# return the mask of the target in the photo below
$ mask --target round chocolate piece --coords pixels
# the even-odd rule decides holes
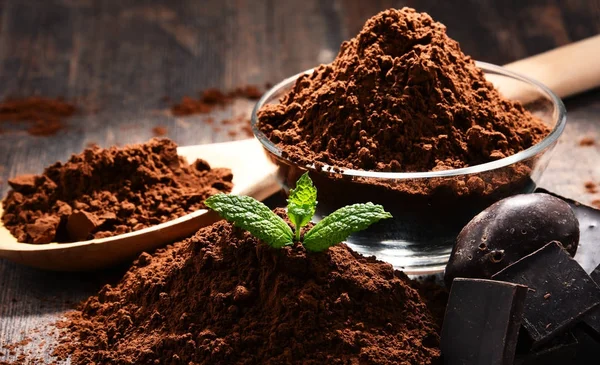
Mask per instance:
[[[489,278],[494,274],[523,257],[539,249],[551,241],[559,241],[573,257],[577,249],[579,238],[579,223],[567,202],[550,195],[541,193],[517,195],[498,201],[473,218],[462,230],[458,236],[449,261],[446,268],[444,278],[446,285],[450,286],[454,277]]]

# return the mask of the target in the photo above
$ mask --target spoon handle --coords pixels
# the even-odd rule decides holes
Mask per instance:
[[[541,82],[550,88],[554,93],[563,98],[577,94],[600,86],[600,34],[583,40],[505,65],[506,69],[526,75]]]

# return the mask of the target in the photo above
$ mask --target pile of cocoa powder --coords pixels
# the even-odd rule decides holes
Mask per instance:
[[[430,364],[439,360],[439,341],[437,320],[405,274],[393,270],[392,265],[359,255],[343,244],[321,253],[308,253],[299,245],[275,250],[259,241],[248,233],[226,222],[219,222],[201,230],[193,237],[158,250],[153,254],[143,253],[117,285],[106,287],[83,303],[78,310],[68,314],[61,326],[65,332],[55,355],[63,359],[70,357],[72,364],[278,364],[299,362],[313,364]]]
[[[37,136],[48,136],[54,134],[65,127],[64,120],[72,116],[76,111],[76,107],[71,103],[59,98],[51,98],[36,96],[22,98],[8,98],[0,103],[0,122],[4,122],[25,123],[29,134]],[[4,129],[0,129],[0,133],[4,132]]]
[[[2,222],[20,242],[40,244],[52,242],[69,242],[110,236],[130,232],[171,220],[204,207],[203,200],[218,192],[230,192],[232,188],[232,175],[229,169],[211,167],[206,161],[198,160],[191,165],[177,154],[177,145],[169,139],[153,139],[146,143],[130,145],[123,148],[112,147],[107,149],[92,147],[80,154],[74,155],[65,164],[58,162],[46,168],[42,175],[22,175],[8,181],[12,189],[3,202]]]
[[[280,104],[264,106],[259,112],[259,127],[291,160],[303,164],[325,164],[342,168],[400,172],[445,170],[465,167],[500,159],[531,147],[548,134],[549,128],[524,109],[522,105],[504,98],[486,79],[473,60],[462,52],[457,42],[447,36],[446,27],[426,14],[404,8],[386,10],[368,20],[360,33],[354,38],[342,44],[339,54],[331,64],[318,66],[313,73],[299,77],[292,89],[282,98]]]

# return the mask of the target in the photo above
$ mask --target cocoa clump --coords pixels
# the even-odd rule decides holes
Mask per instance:
[[[592,137],[585,137],[580,139],[579,144],[581,146],[587,147],[588,146],[593,146],[595,143],[595,139]]]
[[[27,132],[32,135],[39,136],[48,136],[54,134],[65,127],[64,120],[72,116],[76,111],[76,107],[72,104],[60,98],[57,99],[35,96],[19,99],[13,98],[9,98],[0,103],[0,122],[18,122],[28,124]]]
[[[181,157],[177,155],[177,144],[167,139],[153,139],[146,143],[132,145],[121,148],[113,147],[106,149],[91,147],[80,154],[74,155],[64,164],[58,162],[46,168],[42,175],[22,175],[8,181],[12,189],[3,202],[2,222],[20,242],[40,244],[54,242],[67,242],[106,237],[138,230],[153,225],[165,222],[205,207],[203,201],[211,195],[221,192],[230,192],[232,187],[232,175],[229,169],[211,167],[206,161],[198,160],[190,165]]]
[[[337,57],[331,64],[321,65],[310,74],[300,76],[293,87],[277,104],[265,105],[259,112],[259,128],[283,150],[285,156],[301,164],[326,164],[340,168],[401,172],[432,171],[467,167],[507,157],[534,145],[548,134],[549,128],[517,103],[504,98],[485,77],[473,60],[462,52],[457,42],[446,35],[446,27],[425,13],[418,13],[409,8],[386,10],[368,20],[360,33],[354,38],[343,43]]]
[[[295,363],[316,364],[431,364],[439,359],[439,339],[436,321],[408,278],[388,264],[357,254],[345,245],[340,245],[322,253],[308,253],[300,245],[274,250],[247,233],[226,222],[219,222],[201,230],[193,237],[158,250],[153,254],[143,254],[115,287],[108,285],[84,302],[78,310],[68,314],[62,326],[66,331],[54,355],[65,358],[70,356],[72,364],[162,364],[171,363],[194,364],[271,364]]]
[[[168,132],[167,128],[163,126],[157,126],[152,128],[152,132],[154,136],[158,137],[166,135]]]

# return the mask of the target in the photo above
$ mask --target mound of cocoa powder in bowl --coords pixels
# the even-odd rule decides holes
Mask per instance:
[[[356,37],[343,43],[333,63],[319,66],[312,73],[299,77],[292,89],[280,100],[280,104],[263,106],[259,112],[259,128],[282,149],[285,156],[301,164],[326,164],[340,168],[401,172],[442,170],[467,167],[512,155],[534,145],[549,133],[549,128],[517,103],[504,98],[484,76],[473,60],[462,52],[457,42],[446,35],[446,27],[429,16],[409,8],[386,10],[369,19]]]
[[[205,161],[199,159],[190,165],[184,158],[177,155],[177,145],[169,139],[153,139],[146,143],[130,145],[123,148],[112,147],[107,149],[92,147],[80,154],[74,155],[64,164],[58,162],[46,168],[42,176],[22,175],[8,181],[12,189],[4,200],[2,220],[7,229],[21,242],[40,244],[52,242],[67,242],[106,237],[138,230],[153,225],[165,222],[205,207],[203,201],[210,196],[222,192],[230,192],[232,188],[232,175],[229,169],[213,168]]]
[[[77,311],[71,312],[60,326],[66,330],[55,354],[61,358],[71,357],[71,364],[283,364],[289,363],[322,364],[431,364],[439,360],[439,338],[434,318],[408,278],[388,264],[357,254],[345,245],[340,245],[322,253],[308,253],[300,245],[274,250],[247,233],[223,221],[202,229],[193,237],[158,250],[151,255],[144,252],[116,286],[105,286],[98,294],[85,301]]]

